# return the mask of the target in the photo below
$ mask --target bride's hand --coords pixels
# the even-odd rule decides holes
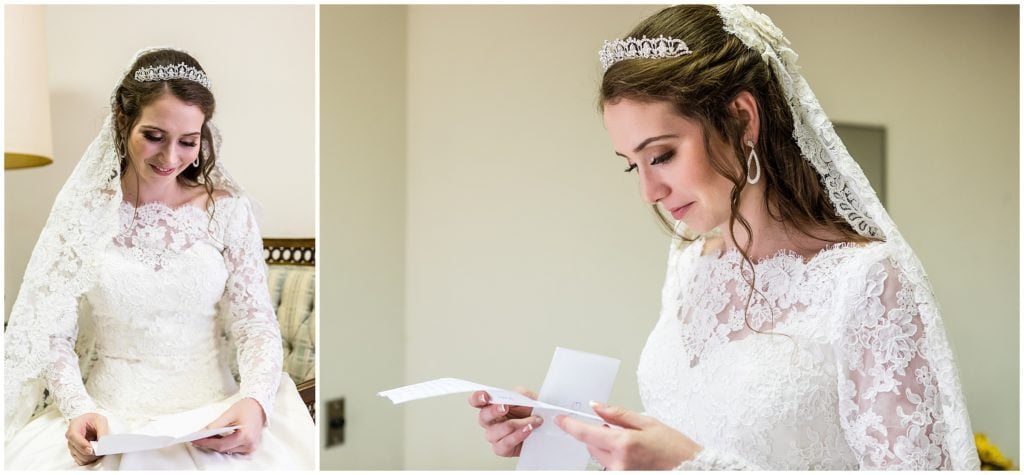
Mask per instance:
[[[68,448],[77,465],[86,465],[96,461],[99,457],[95,456],[89,441],[95,441],[108,433],[107,418],[97,413],[86,413],[70,420],[67,431],[65,435],[68,441]]]
[[[478,424],[485,429],[485,439],[491,444],[493,452],[499,456],[510,457],[519,456],[522,447],[522,443],[543,421],[541,417],[532,415],[532,407],[490,404],[490,395],[484,391],[478,391],[470,394],[469,403],[472,407],[480,409],[478,416]],[[525,389],[517,388],[518,392],[532,399],[537,399],[536,393]]]
[[[621,429],[604,426],[596,426],[561,415],[555,417],[556,425],[573,437],[586,444],[589,452],[605,469],[618,470],[672,470],[683,462],[691,459],[703,448],[691,439],[654,418],[635,413],[619,407],[608,406],[592,403],[595,413],[609,423],[621,427]]]
[[[241,426],[231,434],[224,436],[213,436],[193,441],[193,446],[228,454],[249,454],[258,449],[266,417],[262,407],[253,398],[243,398],[235,403],[214,421],[207,425],[205,429],[210,429],[233,426]]]

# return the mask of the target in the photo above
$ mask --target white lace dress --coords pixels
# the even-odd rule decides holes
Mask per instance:
[[[830,246],[809,260],[785,251],[756,263],[756,289],[745,321],[744,310],[749,287],[740,276],[742,258],[736,250],[703,253],[704,238],[681,250],[673,244],[662,299],[662,313],[642,353],[638,370],[640,393],[646,412],[701,444],[705,449],[680,469],[937,469],[941,468],[978,469],[975,448],[970,434],[948,432],[939,398],[939,377],[958,386],[955,375],[937,375],[923,350],[928,345],[943,347],[929,353],[953,360],[947,345],[925,339],[919,315],[903,287],[904,275],[893,263],[888,243]],[[950,453],[974,466],[951,467]]]
[[[112,433],[129,432],[155,424],[183,434],[203,428],[236,401],[247,396],[257,401],[268,415],[259,449],[248,455],[224,455],[181,444],[157,450],[105,456],[88,468],[115,469],[229,469],[314,469],[317,434],[311,420],[289,377],[282,372],[281,334],[269,298],[260,237],[247,199],[228,197],[217,199],[212,221],[208,211],[189,205],[174,209],[159,203],[145,204],[137,209],[126,203],[121,205],[121,230],[104,254],[97,284],[84,297],[92,311],[92,332],[97,357],[88,371],[88,383],[83,385],[75,344],[77,335],[65,335],[44,376],[55,401],[4,445],[6,469],[67,469],[76,467],[66,444],[67,420],[90,411],[106,415]],[[232,377],[229,363],[237,355],[241,386]]]

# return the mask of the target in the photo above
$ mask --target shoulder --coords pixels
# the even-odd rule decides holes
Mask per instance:
[[[845,325],[857,327],[864,325],[875,326],[884,319],[893,317],[891,310],[903,310],[900,315],[914,314],[913,302],[916,298],[912,295],[916,279],[906,270],[902,253],[911,251],[900,249],[890,243],[876,242],[851,251],[848,258],[835,270],[836,288],[846,294],[839,300],[841,307],[847,311]]]

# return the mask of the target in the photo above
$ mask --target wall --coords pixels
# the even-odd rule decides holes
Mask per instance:
[[[9,315],[29,256],[58,191],[100,128],[109,109],[109,94],[139,49],[150,46],[176,46],[196,56],[210,77],[218,104],[215,119],[224,137],[222,156],[234,176],[262,206],[263,235],[273,237],[312,237],[315,231],[315,187],[314,6],[82,6],[50,5],[46,7],[48,63],[53,126],[54,164],[42,168],[17,170],[5,174],[5,315]]]
[[[321,309],[321,359],[320,402],[339,397],[346,398],[347,427],[345,443],[321,451],[321,467],[327,470],[389,468],[401,468],[403,456],[402,427],[403,408],[375,395],[379,391],[403,385],[405,344],[404,334],[406,177],[406,6],[322,6],[320,11],[321,31]],[[322,423],[322,446],[326,439],[326,423]],[[321,403],[321,416],[327,416]]]

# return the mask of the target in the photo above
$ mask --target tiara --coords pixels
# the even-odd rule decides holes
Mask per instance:
[[[152,66],[142,67],[135,71],[134,76],[135,80],[142,82],[158,81],[176,79],[184,79],[196,82],[210,90],[210,83],[207,76],[203,71],[182,62],[175,65]]]
[[[605,41],[604,45],[599,52],[600,59],[605,71],[611,66],[617,62],[628,59],[645,58],[671,58],[693,53],[682,40],[661,36],[654,38],[644,36],[640,39],[630,37],[624,40]]]

